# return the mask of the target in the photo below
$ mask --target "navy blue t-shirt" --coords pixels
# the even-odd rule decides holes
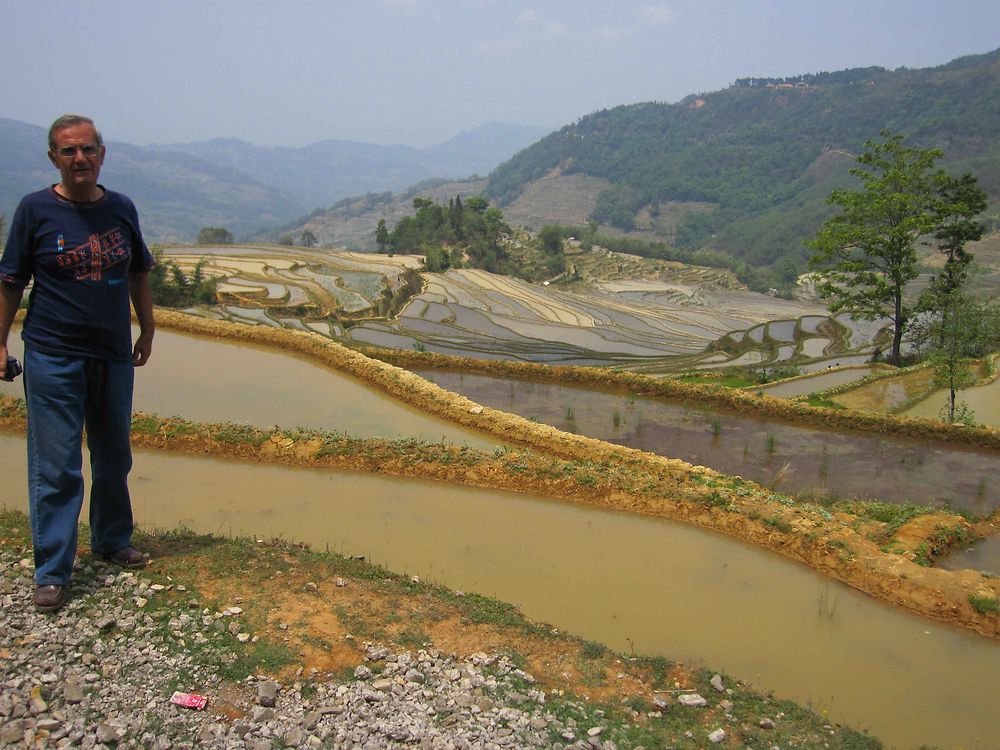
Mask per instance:
[[[106,189],[102,198],[91,203],[80,204],[62,198],[51,187],[24,197],[14,214],[0,266],[0,280],[23,288],[33,279],[22,335],[25,344],[44,353],[117,359],[132,359],[131,326],[128,274],[148,272],[155,264],[142,236],[134,203],[124,195]]]

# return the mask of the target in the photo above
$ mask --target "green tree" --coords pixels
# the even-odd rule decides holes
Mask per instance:
[[[449,269],[451,265],[451,256],[448,250],[439,246],[429,246],[424,249],[426,271],[432,272],[443,272]]]
[[[932,293],[945,294],[958,289],[964,284],[972,257],[965,249],[966,244],[981,239],[984,233],[984,225],[976,218],[987,208],[987,194],[979,188],[975,177],[967,173],[957,178],[947,177],[942,178],[938,193],[938,201],[934,211],[938,227],[935,233],[939,249],[946,257],[944,269],[934,279],[931,286]]]
[[[928,337],[933,343],[929,358],[934,368],[934,385],[948,391],[948,399],[941,415],[944,421],[972,423],[973,415],[964,404],[957,402],[957,392],[973,385],[976,378],[973,370],[974,358],[986,354],[998,345],[1000,334],[1000,311],[997,306],[972,297],[959,288],[949,293],[943,300],[943,307],[929,326]]]
[[[196,264],[191,275],[187,276],[173,261],[164,257],[162,251],[157,248],[153,250],[153,255],[157,262],[150,273],[152,294],[154,303],[160,306],[177,308],[200,304],[213,304],[216,300],[217,279],[206,276],[205,269],[208,258],[201,258]]]
[[[868,318],[888,317],[893,323],[893,341],[889,361],[898,365],[903,334],[912,312],[904,302],[904,288],[918,275],[916,249],[918,240],[944,229],[946,222],[937,210],[942,205],[938,193],[949,183],[944,173],[932,171],[935,163],[943,154],[938,150],[905,147],[902,134],[883,130],[881,143],[868,140],[851,173],[862,182],[862,190],[834,190],[827,202],[839,206],[842,212],[828,220],[808,246],[815,251],[810,260],[811,267],[823,272],[817,288],[821,296],[832,301],[829,307],[832,312],[846,309]]]
[[[318,243],[317,237],[315,235],[312,231],[307,229],[302,232],[301,237],[301,243],[303,247],[310,248],[315,247]]]
[[[199,230],[196,243],[200,245],[225,244],[232,244],[234,240],[232,233],[227,229],[223,227],[204,227]]]
[[[285,233],[278,237],[278,244],[290,247],[294,245],[294,239],[292,235],[288,233]]]
[[[470,196],[465,203],[465,208],[479,214],[484,214],[489,205],[489,201],[480,196]]]
[[[378,222],[375,234],[376,242],[379,248],[378,252],[383,254],[387,253],[390,242],[390,236],[384,218],[378,220]]]
[[[561,227],[557,225],[547,225],[542,227],[539,233],[539,239],[543,251],[551,255],[561,254],[562,250],[563,232]]]
[[[461,197],[457,195],[454,201],[449,201],[449,222],[455,235],[456,239],[460,241],[464,239],[464,209]]]

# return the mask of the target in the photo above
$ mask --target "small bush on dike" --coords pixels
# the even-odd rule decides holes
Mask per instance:
[[[989,614],[1000,615],[1000,600],[992,597],[984,596],[978,596],[975,594],[969,594],[969,602],[976,611],[982,614]]]

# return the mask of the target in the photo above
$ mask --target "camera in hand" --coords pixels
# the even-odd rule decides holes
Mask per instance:
[[[8,357],[6,363],[5,372],[2,380],[9,382],[12,382],[16,377],[22,373],[22,367],[19,361],[13,357]]]

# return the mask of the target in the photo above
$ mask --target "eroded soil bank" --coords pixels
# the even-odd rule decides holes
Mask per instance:
[[[158,324],[184,331],[270,345],[304,354],[425,410],[530,449],[488,455],[468,448],[401,441],[373,441],[299,430],[270,432],[240,425],[204,425],[138,414],[132,426],[136,445],[193,453],[225,455],[250,460],[431,479],[458,484],[532,493],[669,518],[709,528],[774,551],[880,599],[928,617],[960,625],[990,637],[1000,637],[1000,615],[992,611],[1000,599],[1000,581],[972,570],[950,571],[917,565],[921,553],[968,529],[967,521],[950,514],[919,517],[885,537],[886,531],[878,522],[812,505],[803,505],[753,484],[679,461],[567,433],[474,403],[395,366],[368,357],[315,334],[206,320],[167,311],[157,311]],[[878,415],[874,422],[898,426],[902,433],[941,437],[940,432],[977,445],[1000,446],[996,430],[953,430],[918,420],[900,420]],[[23,404],[6,399],[0,405],[0,429],[24,430]],[[568,382],[593,382],[604,370],[552,367],[554,377],[566,372]],[[608,372],[605,387],[620,375],[640,393],[662,382],[629,374]],[[705,392],[717,397],[716,391],[678,385],[692,398]],[[521,371],[521,364],[487,362],[495,375],[506,365]],[[1000,519],[993,517],[979,532],[993,533]],[[738,394],[733,402],[753,401],[757,398]],[[761,398],[764,407],[786,402]],[[803,414],[829,411],[810,407]]]

